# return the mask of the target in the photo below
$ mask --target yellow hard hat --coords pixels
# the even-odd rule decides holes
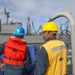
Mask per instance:
[[[58,31],[58,26],[53,22],[46,22],[43,27],[42,29],[42,33],[44,31]]]

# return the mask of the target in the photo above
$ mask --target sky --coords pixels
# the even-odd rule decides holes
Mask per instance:
[[[9,22],[11,18],[12,19],[14,20],[12,21],[18,22],[22,22],[23,24],[23,26],[26,30],[26,24],[28,16],[30,17],[30,21],[31,23],[34,22],[34,26],[36,29],[37,30],[41,24],[43,26],[46,22],[47,20],[53,16],[58,13],[63,12],[70,8],[72,9],[72,14],[71,15],[73,18],[75,22],[75,5],[74,7],[75,3],[75,0],[0,0],[0,16],[2,23],[5,23],[6,21],[6,17],[4,13],[4,7],[6,7],[6,9],[9,13],[10,12]],[[60,26],[60,24],[66,24],[64,23],[68,20],[64,18],[60,18],[54,21],[58,24],[59,28]]]

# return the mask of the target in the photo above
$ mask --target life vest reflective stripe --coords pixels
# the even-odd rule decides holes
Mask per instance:
[[[66,73],[66,68],[67,56],[67,52],[66,47],[64,43],[64,42],[57,40],[50,40],[50,41],[43,45],[43,46],[45,49],[48,55],[48,59],[49,63],[48,61],[48,67],[46,71],[45,75],[51,75],[49,74],[54,75],[65,75]]]
[[[20,60],[12,58],[7,58],[9,57],[3,56],[7,59],[17,61],[23,61],[25,60]]]
[[[11,38],[6,42],[5,46],[4,55],[5,56],[4,61],[6,64],[17,65],[23,65],[24,63],[25,58],[26,60],[26,53],[27,47],[26,46],[26,42],[22,41],[20,40],[22,39],[15,38]],[[17,46],[16,47],[16,45],[17,45]]]
[[[25,63],[26,62],[22,61],[10,60],[6,58],[4,58],[4,63],[11,65],[24,65]]]
[[[61,50],[65,48],[67,48],[63,45],[59,46],[54,48],[52,48],[52,52],[59,50]]]

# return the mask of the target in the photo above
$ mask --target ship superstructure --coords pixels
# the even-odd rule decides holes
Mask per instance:
[[[20,22],[13,22],[13,21],[12,19],[9,23],[9,19],[10,15],[9,14],[11,13],[6,11],[6,6],[4,9],[4,13],[6,16],[6,23],[3,23],[2,25],[1,20],[0,18],[0,36],[7,36],[14,35],[12,33],[15,28],[16,27],[20,25],[22,26],[22,23]]]
[[[13,22],[12,18],[10,22],[9,23],[9,19],[10,15],[9,14],[11,13],[6,11],[6,6],[4,9],[4,13],[6,16],[6,23],[3,23],[2,25],[1,20],[0,18],[0,44],[1,44],[7,40],[10,36],[14,36],[13,35],[12,33],[17,26],[22,26],[22,23],[20,22]],[[42,36],[39,35],[41,34],[37,34],[38,32],[42,27],[40,26],[38,30],[36,32],[33,21],[32,24],[32,28],[30,22],[30,17],[28,17],[27,23],[26,27],[27,26],[26,32],[26,36],[24,38],[27,42],[27,44],[40,44],[44,43],[44,41],[42,37]],[[34,29],[34,33],[32,33],[32,31],[30,30]]]

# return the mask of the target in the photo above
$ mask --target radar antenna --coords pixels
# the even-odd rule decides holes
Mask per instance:
[[[11,13],[6,11],[6,6],[4,9],[4,13],[6,16],[6,24],[8,24],[8,18],[10,17],[9,14]]]

